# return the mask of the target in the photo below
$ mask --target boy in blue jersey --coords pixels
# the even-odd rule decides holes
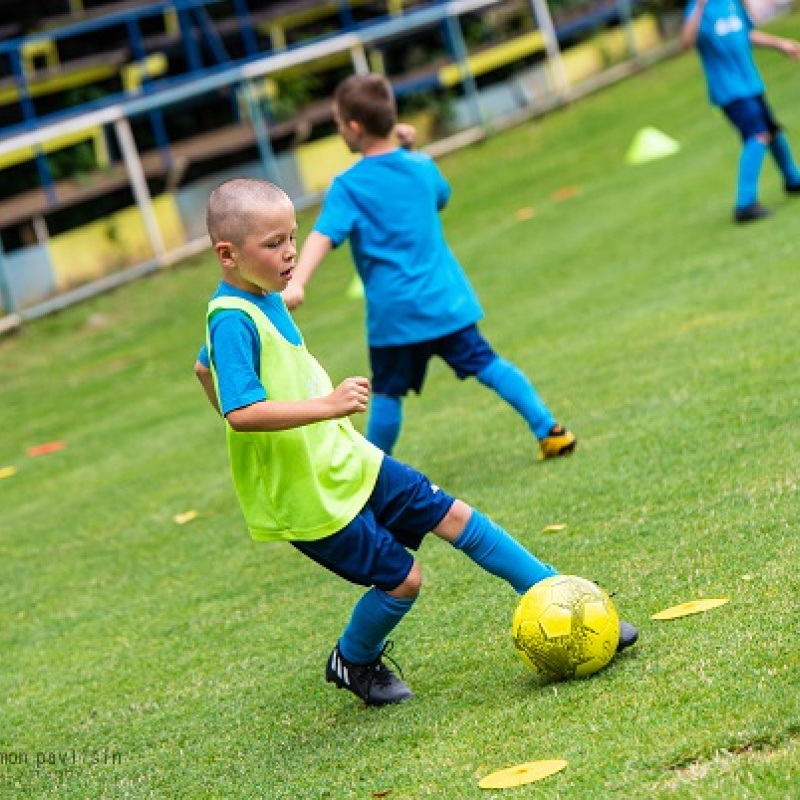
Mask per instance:
[[[516,366],[498,356],[476,327],[484,314],[474,291],[443,236],[439,213],[450,197],[450,187],[434,162],[427,154],[410,152],[412,126],[397,126],[396,103],[390,83],[381,75],[353,75],[337,87],[334,96],[334,113],[339,132],[350,149],[364,157],[333,180],[314,228],[304,244],[293,280],[283,297],[290,310],[304,302],[306,283],[331,249],[349,239],[355,265],[365,288],[369,352],[374,393],[365,436],[391,455],[402,425],[402,400],[409,390],[420,393],[430,358],[440,356],[461,379],[471,376],[495,391],[522,416],[539,442],[543,459],[566,455],[575,450],[577,438],[557,422],[526,376]],[[403,135],[399,149],[392,138],[393,131]]]
[[[206,353],[210,368],[198,359],[194,369],[211,403],[225,418],[230,464],[237,496],[252,537],[260,541],[287,541],[307,556],[349,582],[367,587],[326,664],[326,679],[372,705],[399,703],[413,696],[409,688],[383,661],[388,636],[411,608],[419,592],[422,578],[419,563],[408,550],[416,550],[429,531],[451,544],[491,574],[506,580],[520,595],[557,570],[539,561],[498,525],[433,484],[424,475],[384,454],[356,431],[348,417],[366,410],[371,389],[367,378],[349,377],[334,388],[325,372],[311,356],[281,297],[295,270],[297,226],[292,202],[277,186],[260,180],[234,179],[219,185],[210,196],[207,214],[209,232],[223,277],[207,310]],[[639,633],[623,621],[617,650],[635,643]]]
[[[711,103],[721,108],[740,135],[743,143],[739,161],[734,221],[740,224],[769,217],[771,212],[758,202],[758,184],[766,150],[770,151],[783,177],[785,190],[789,195],[800,196],[800,172],[794,161],[788,141],[766,100],[764,84],[753,59],[753,46],[778,50],[796,61],[800,56],[800,45],[795,41],[775,36],[756,30],[748,10],[740,0],[690,0],[686,8],[682,37],[684,47],[696,46],[702,63]]]

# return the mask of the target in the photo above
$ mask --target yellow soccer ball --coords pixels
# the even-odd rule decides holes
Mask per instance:
[[[615,654],[620,634],[619,616],[611,599],[598,585],[580,577],[565,575],[557,575],[541,581],[533,586],[520,600],[514,612],[512,630],[514,645],[524,663],[543,680],[548,681],[588,677],[604,667]]]

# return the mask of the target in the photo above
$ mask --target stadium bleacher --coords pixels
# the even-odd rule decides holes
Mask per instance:
[[[402,107],[417,108],[422,97],[446,104],[465,92],[466,79],[485,87],[545,60],[545,43],[528,0],[465,1],[461,21],[468,43],[453,41],[453,30],[437,8],[461,5],[438,0],[152,0],[49,0],[21,5],[17,0],[0,0],[0,145],[52,124],[67,131],[75,118],[138,99],[186,89],[186,99],[138,115],[130,121],[143,175],[153,197],[218,170],[263,159],[265,147],[277,156],[333,133],[330,95],[336,83],[354,69],[357,60],[390,76]],[[88,223],[132,203],[130,176],[111,125],[102,124],[47,137],[40,145],[0,149],[0,269],[3,256],[81,224],[81,218]],[[363,52],[329,48],[322,55],[245,82],[214,85],[209,91],[194,91],[192,87],[274,55],[295,51],[352,31],[362,34],[381,29]],[[560,22],[565,38],[592,33],[618,21],[618,6],[608,0],[580,0]],[[402,17],[426,19],[409,32]],[[309,173],[299,161],[291,170]]]

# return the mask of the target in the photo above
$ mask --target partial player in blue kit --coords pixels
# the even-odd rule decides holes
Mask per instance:
[[[766,100],[764,84],[753,58],[753,46],[776,50],[795,60],[800,59],[800,45],[796,41],[771,35],[756,29],[748,9],[740,0],[691,0],[686,7],[682,38],[685,47],[696,46],[701,60],[712,105],[720,107],[741,136],[742,146],[739,162],[734,217],[736,223],[755,221],[770,216],[770,212],[758,201],[758,184],[765,156],[768,149],[783,177],[785,191],[790,195],[800,196],[800,172],[793,158],[788,141]]]
[[[326,372],[310,354],[280,295],[292,278],[297,257],[294,204],[282,190],[268,182],[241,178],[223,182],[210,195],[207,212],[208,230],[221,271],[221,280],[206,312],[206,345],[194,370],[210,402],[224,418],[231,470],[237,497],[251,536],[261,542],[288,542],[312,560],[351,583],[366,587],[325,666],[326,679],[372,705],[396,704],[413,696],[411,690],[384,662],[388,636],[411,609],[422,586],[421,566],[410,551],[416,551],[429,531],[452,545],[488,573],[504,579],[519,595],[557,571],[536,558],[495,522],[430,482],[426,476],[383,453],[354,429],[349,416],[366,411],[370,396],[369,380],[350,376],[334,388]],[[618,651],[632,645],[639,635],[633,626],[621,622]]]
[[[351,151],[363,155],[359,161],[334,179],[313,229],[304,243],[294,278],[284,294],[286,305],[293,310],[305,300],[305,286],[329,252],[348,239],[358,273],[365,288],[368,343],[374,395],[367,426],[366,437],[390,455],[401,432],[403,399],[409,391],[421,392],[430,358],[441,357],[460,379],[472,377],[493,390],[522,416],[539,443],[543,459],[566,455],[576,449],[577,437],[560,425],[523,372],[495,352],[476,327],[484,312],[473,289],[445,239],[439,214],[450,198],[450,186],[428,154],[410,151],[414,128],[397,124],[397,109],[391,85],[385,77],[373,74],[351,76],[338,86],[334,95],[334,113],[340,134]],[[404,146],[399,148],[391,136],[396,133]]]

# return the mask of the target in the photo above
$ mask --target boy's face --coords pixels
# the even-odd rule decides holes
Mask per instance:
[[[297,250],[296,242],[297,230],[294,208],[289,200],[283,203],[271,204],[267,207],[254,210],[248,217],[245,236],[241,242],[219,241],[215,247],[223,272],[224,279],[229,283],[245,291],[258,294],[265,292],[280,292],[286,288],[296,264]]]

